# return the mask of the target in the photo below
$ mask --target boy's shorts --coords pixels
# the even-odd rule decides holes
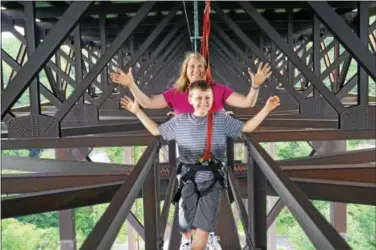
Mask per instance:
[[[198,228],[206,232],[214,232],[216,228],[217,218],[219,214],[220,200],[221,199],[222,185],[217,181],[215,185],[210,192],[206,195],[200,198],[199,197],[195,190],[194,184],[189,180],[184,186],[182,190],[181,197],[179,204],[179,223],[181,231],[185,232],[189,231],[194,228]],[[211,184],[211,181],[196,185],[199,190],[203,190]]]

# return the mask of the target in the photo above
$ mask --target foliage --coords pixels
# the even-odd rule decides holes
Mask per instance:
[[[370,206],[354,204],[347,205],[348,213],[348,241],[351,247],[358,250],[365,250],[376,249],[376,206]]]
[[[2,150],[1,153],[2,156],[18,156],[25,157],[29,156],[29,151],[27,150]]]
[[[288,234],[289,238],[294,246],[297,250],[316,250],[316,249],[311,242],[300,226],[296,223],[294,223],[294,225],[289,229]]]
[[[55,159],[55,154],[54,150],[43,150],[39,157],[39,158],[46,159]]]
[[[290,227],[288,231],[287,230],[287,234],[294,245],[297,249],[308,250],[314,250],[316,249],[311,242],[300,226],[295,219],[292,216],[290,212],[287,216],[291,216],[290,221]],[[324,217],[328,222],[329,220],[329,202],[325,201],[312,201],[313,204]]]
[[[292,158],[305,157],[309,155],[311,151],[311,148],[307,142],[301,142],[295,141],[297,142],[280,142],[276,143],[276,156],[277,154],[276,160],[279,160]]]
[[[376,143],[376,140],[348,140],[347,143],[347,150],[356,150],[368,148],[375,147]]]
[[[93,207],[79,207],[81,208],[77,208],[73,211],[75,212],[75,216],[76,232],[81,234],[86,237],[91,231],[94,227],[97,220],[97,219],[93,213]]]
[[[300,141],[297,141],[293,142],[273,142],[276,146],[276,160],[280,160],[293,158],[304,157],[308,156],[312,150],[310,146],[307,142]],[[261,143],[261,146],[268,152],[267,143]]]
[[[32,224],[38,228],[44,229],[49,228],[58,228],[59,224],[59,216],[58,212],[46,212],[48,213],[44,213],[29,215],[25,216],[17,217],[17,220],[23,223],[28,223]]]
[[[6,219],[2,221],[2,249],[7,250],[59,250],[59,239],[58,230],[55,228],[38,229],[35,225],[20,222],[15,219]]]
[[[89,234],[104,212],[108,205],[109,204],[101,204],[93,206],[77,208],[75,210],[75,222],[76,236],[77,234],[76,241],[77,249],[79,249]]]
[[[11,33],[7,32],[2,32],[2,49],[4,49],[8,54],[14,58],[16,58],[18,52],[21,44],[18,39],[15,38]],[[4,85],[5,87],[9,84],[10,80],[10,76],[12,71],[12,69],[4,60],[3,66],[3,70],[2,74],[3,74]],[[18,100],[14,106],[15,107],[29,105],[29,89],[27,89],[21,96]],[[51,90],[45,73],[43,69],[39,74],[39,79],[42,84],[50,90]],[[41,97],[41,102],[46,102],[47,100],[42,94]],[[27,56],[26,55],[25,57],[24,64],[27,60]]]
[[[124,148],[122,147],[106,147],[108,148],[104,148],[105,153],[106,152],[112,163],[120,164],[124,164]]]

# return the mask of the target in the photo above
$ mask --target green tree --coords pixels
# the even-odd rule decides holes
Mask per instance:
[[[29,155],[29,151],[27,150],[2,150],[1,153],[1,155],[6,156],[16,156],[27,157]]]
[[[2,249],[7,250],[59,250],[59,239],[58,230],[53,228],[39,229],[34,225],[27,223],[22,223],[14,219],[7,219],[2,221]]]
[[[38,228],[44,229],[49,228],[58,228],[59,226],[59,216],[58,212],[46,212],[48,213],[43,213],[30,215],[17,217],[16,219],[21,222],[24,223],[28,223],[33,225],[37,227]]]
[[[86,237],[88,236],[91,231],[94,227],[97,220],[97,219],[93,213],[93,209],[91,205],[90,207],[86,207],[76,208],[75,211],[75,217],[76,231]]]
[[[367,250],[376,249],[376,206],[370,206],[354,204],[350,204],[347,206],[348,214],[348,241],[350,245],[353,249],[362,250]]]
[[[104,149],[112,163],[121,164],[125,163],[124,162],[124,156],[125,158],[124,152],[124,148],[122,147],[106,147],[108,148],[104,148]]]
[[[303,142],[297,141],[295,142],[280,142],[276,143],[276,150],[277,160],[289,159],[292,158],[305,157],[309,155],[312,149],[311,148],[307,142]]]
[[[285,213],[285,220],[289,225],[287,230],[286,231],[289,238],[293,244],[296,249],[301,250],[314,250],[316,249],[311,242],[296,220],[292,215],[290,212]],[[312,203],[316,208],[324,217],[328,222],[329,219],[329,202],[325,201],[312,201]]]

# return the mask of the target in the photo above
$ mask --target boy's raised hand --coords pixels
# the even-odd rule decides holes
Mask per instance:
[[[278,96],[272,96],[271,98],[270,96],[265,105],[265,107],[268,111],[269,112],[273,111],[276,108],[280,105],[280,100]]]
[[[134,114],[136,114],[140,109],[137,101],[132,101],[129,97],[125,96],[122,99],[121,97],[120,105],[121,103],[121,107],[129,111]]]

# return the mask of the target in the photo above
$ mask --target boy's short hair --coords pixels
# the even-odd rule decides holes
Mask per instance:
[[[189,86],[189,91],[191,91],[195,89],[198,89],[202,91],[205,91],[209,89],[212,89],[211,85],[207,82],[204,80],[200,80],[192,82]]]

